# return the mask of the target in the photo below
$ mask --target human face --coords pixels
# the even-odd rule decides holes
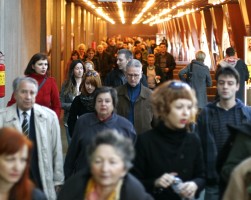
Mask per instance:
[[[77,60],[78,59],[78,55],[77,54],[73,54],[75,55],[72,55],[72,60]]]
[[[46,74],[48,67],[48,60],[44,59],[46,60],[39,60],[33,65],[32,66],[33,70],[34,69],[37,74],[44,75]]]
[[[89,51],[88,53],[88,57],[89,59],[93,59],[95,53],[93,51]]]
[[[75,78],[81,78],[83,75],[84,70],[83,69],[83,65],[80,63],[78,63],[74,68],[74,74]]]
[[[126,68],[126,64],[127,66],[128,60],[126,58],[125,54],[118,54],[117,57],[117,63],[120,70],[125,70]]]
[[[95,104],[95,109],[99,117],[100,118],[105,119],[111,115],[114,109],[113,102],[111,95],[108,91],[107,93],[102,93],[97,96]]]
[[[16,100],[16,102],[19,108],[24,111],[30,110],[33,106],[35,102],[36,98],[37,90],[36,86],[34,84],[27,81],[22,81],[20,84],[18,90],[14,92],[14,96]]]
[[[141,54],[139,53],[135,55],[136,60],[137,59],[140,59],[141,58]]]
[[[229,76],[221,75],[218,77],[217,86],[218,93],[219,95],[221,100],[235,100],[236,94],[236,93],[239,89],[239,85],[234,77],[235,76]]]
[[[159,49],[160,53],[165,54],[167,49],[166,46],[162,44],[162,45],[159,46]]]
[[[140,80],[142,76],[142,69],[138,67],[128,67],[126,70],[127,80],[130,86],[131,85],[133,87],[134,87],[139,84]]]
[[[93,70],[94,70],[93,65],[90,63],[85,63],[85,67],[86,71]]]
[[[104,48],[101,46],[100,45],[97,49],[98,53],[101,54],[103,53]]]
[[[79,49],[79,53],[81,56],[82,58],[84,56],[85,52],[85,51],[84,47],[80,47]]]
[[[173,101],[172,101],[170,105],[170,111],[167,115],[164,120],[165,125],[169,128],[174,130],[176,129],[180,129],[185,128],[186,124],[188,124],[192,113],[192,101],[187,99],[178,99]]]
[[[85,82],[85,87],[88,94],[92,94],[96,88],[94,85],[92,85],[88,79],[87,77],[87,80]]]
[[[27,164],[28,154],[28,148],[25,144],[18,152],[9,155],[5,154],[0,155],[0,184],[2,185],[1,183],[5,184],[9,184],[13,185],[19,181],[22,176],[24,171]]]
[[[153,66],[155,61],[154,57],[148,57],[147,61],[149,66]]]
[[[119,180],[125,176],[126,172],[124,165],[124,163],[122,159],[116,150],[115,148],[110,145],[104,144],[100,144],[97,148],[93,154],[91,162],[91,172],[94,179],[97,184],[101,187],[110,187],[114,188],[118,184]]]

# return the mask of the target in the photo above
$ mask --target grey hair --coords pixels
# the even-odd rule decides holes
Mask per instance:
[[[136,59],[133,59],[131,60],[127,63],[126,68],[134,67],[139,68],[143,69],[142,68],[142,65],[140,61]]]
[[[127,49],[121,49],[117,52],[118,56],[120,54],[125,54],[126,59],[129,60],[133,59],[133,55],[131,51]]]
[[[12,85],[13,86],[13,90],[14,94],[17,90],[18,91],[19,88],[21,83],[21,82],[25,81],[23,82],[28,82],[34,84],[36,88],[36,94],[38,91],[38,82],[34,79],[30,77],[18,77],[16,78],[15,78]]]
[[[93,155],[97,148],[101,145],[108,145],[112,146],[121,158],[123,160],[125,169],[126,170],[128,171],[132,166],[132,160],[134,159],[135,153],[133,144],[131,140],[132,139],[127,138],[117,131],[118,130],[112,129],[107,129],[103,131],[97,134],[97,135],[92,141],[88,147],[87,149],[87,153],[89,165],[91,164],[91,162]]]

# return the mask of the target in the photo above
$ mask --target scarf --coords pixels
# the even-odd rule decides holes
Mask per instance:
[[[86,192],[84,200],[97,200],[101,199],[99,198],[99,194],[98,194],[95,182],[93,179],[94,178],[90,178],[87,184]],[[118,183],[114,190],[111,193],[107,199],[108,200],[119,200],[120,198],[120,192],[122,185],[123,181],[121,178]]]

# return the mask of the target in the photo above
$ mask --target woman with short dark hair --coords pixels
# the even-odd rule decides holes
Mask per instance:
[[[86,148],[92,140],[97,134],[97,133],[106,129],[114,129],[123,135],[129,138],[135,143],[136,137],[136,133],[133,126],[130,121],[123,117],[116,114],[115,111],[117,103],[117,93],[115,89],[110,87],[102,87],[95,90],[94,100],[94,104],[95,112],[85,114],[79,117],[75,125],[73,133],[72,140],[67,153],[64,166],[65,175],[66,179],[68,178],[76,172],[82,170],[88,171],[87,159],[86,154]]]

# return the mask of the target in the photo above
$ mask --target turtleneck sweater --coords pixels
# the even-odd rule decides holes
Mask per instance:
[[[47,77],[47,78],[45,82],[38,92],[37,96],[36,97],[36,103],[43,106],[47,107],[54,111],[57,115],[59,119],[60,118],[61,104],[60,105],[59,93],[57,85],[55,79],[52,77]],[[34,73],[27,76],[33,78],[38,82],[38,85],[40,85],[43,81],[46,76],[47,75],[42,75]],[[8,102],[7,106],[10,106],[16,102],[14,96],[15,95],[12,95],[11,100]]]
[[[157,127],[142,134],[139,133],[135,148],[136,150],[136,156],[132,172],[143,184],[148,192],[152,194],[156,200],[164,200],[169,199],[176,200],[180,200],[180,197],[173,192],[170,188],[165,190],[160,194],[155,193],[156,188],[153,186],[156,179],[160,178],[163,174],[175,172],[179,178],[181,178],[183,182],[190,181],[194,181],[198,185],[199,191],[203,189],[205,183],[204,176],[205,178],[201,146],[199,139],[194,133],[189,133],[184,129],[173,130],[165,126],[164,123],[160,123]]]

